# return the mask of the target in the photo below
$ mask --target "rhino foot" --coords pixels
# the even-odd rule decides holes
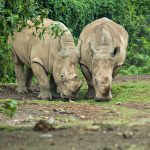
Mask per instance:
[[[40,92],[39,96],[37,97],[40,99],[47,100],[51,100],[52,98],[52,96],[50,92]]]
[[[61,98],[59,94],[56,95],[56,94],[52,96],[54,100],[55,99],[60,99]]]
[[[93,99],[95,95],[95,94],[94,90],[90,90],[92,91],[88,91],[85,96],[86,99]]]
[[[19,87],[16,89],[17,93],[28,93],[28,91],[26,87]]]
[[[85,99],[93,99],[94,97],[94,95],[88,95],[88,93],[85,97]]]
[[[33,93],[32,89],[29,87],[27,87],[27,91],[30,93]]]

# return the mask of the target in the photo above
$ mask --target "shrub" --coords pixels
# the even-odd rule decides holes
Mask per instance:
[[[132,73],[140,74],[149,72],[150,65],[149,61],[150,55],[150,26],[149,28],[150,20],[150,9],[149,0],[141,0],[143,1],[135,0],[124,0],[126,1],[118,0],[64,0],[25,0],[19,0],[13,1],[5,0],[1,0],[0,3],[0,66],[0,81],[10,81],[13,79],[14,75],[13,67],[11,59],[11,53],[7,48],[6,43],[8,35],[17,30],[20,30],[27,25],[25,23],[27,19],[35,17],[39,15],[44,16],[45,12],[49,11],[49,18],[63,22],[72,32],[76,40],[80,33],[85,26],[86,25],[96,19],[103,17],[107,17],[120,24],[125,27],[129,34],[129,44],[127,52],[127,57],[124,68],[121,72]]]

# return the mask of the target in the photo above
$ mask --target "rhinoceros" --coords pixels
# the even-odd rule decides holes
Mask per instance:
[[[78,42],[78,47],[80,50],[80,58],[79,62],[83,73],[88,85],[88,90],[85,96],[86,99],[94,98],[99,101],[107,101],[112,99],[111,89],[112,81],[112,80],[116,75],[119,69],[123,64],[126,56],[126,50],[128,43],[128,34],[126,30],[120,25],[107,18],[103,17],[105,18],[98,19],[92,22],[86,26],[85,27],[82,31]]]
[[[56,93],[58,93],[61,98],[75,99],[80,88],[82,83],[79,79],[77,75],[77,66],[79,58],[79,51],[75,45],[72,34],[69,30],[63,23],[55,21],[48,19],[44,19],[43,23],[44,27],[49,27],[52,25],[58,25],[65,33],[60,37],[55,37],[49,34],[49,30],[45,32],[42,38],[37,35],[32,35],[35,31],[35,27],[27,28],[20,32],[14,32],[13,40],[9,39],[8,44],[12,44],[12,48],[15,67],[15,71],[18,83],[17,92],[20,93],[28,92],[30,90],[31,80],[33,73],[37,77],[40,87],[40,93],[38,97],[41,99],[52,99],[53,95],[57,97]],[[32,21],[28,21],[27,24],[33,25]],[[27,66],[26,69],[23,69],[24,66]],[[39,25],[40,28],[43,25]],[[50,76],[50,81],[49,78],[49,74]]]

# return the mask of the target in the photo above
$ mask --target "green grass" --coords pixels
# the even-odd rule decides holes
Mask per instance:
[[[112,92],[114,99],[113,97],[113,101],[119,101],[117,100],[125,102],[131,101],[130,102],[132,101],[135,102],[135,101],[142,102],[150,102],[150,82],[146,82],[146,81],[144,82],[131,82],[116,84],[113,85]]]
[[[16,131],[24,130],[28,130],[29,128],[30,127],[18,126],[12,126],[4,125],[0,125],[0,130],[3,130],[11,132]]]
[[[86,100],[87,102],[92,103],[103,105],[107,104],[107,105],[116,103],[117,102],[150,102],[150,82],[144,81],[140,81],[138,82],[129,82],[117,83],[113,83],[112,86],[112,93],[113,99],[111,101],[107,102],[96,102],[94,99],[90,100]],[[80,99],[77,101],[82,102],[86,101],[85,100],[83,97],[86,92],[87,88],[88,87],[84,84],[80,92]]]

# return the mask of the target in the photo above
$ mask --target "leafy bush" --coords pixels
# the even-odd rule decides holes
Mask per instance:
[[[0,107],[0,112],[8,116],[9,117],[13,117],[16,112],[17,108],[17,101],[15,100],[8,100],[2,105],[4,106]]]
[[[75,37],[78,37],[85,25],[96,19],[103,17],[107,17],[111,19],[125,27],[129,34],[129,43],[125,65],[120,73],[123,74],[145,74],[150,73],[150,40],[149,42],[150,36],[150,26],[149,28],[150,20],[150,9],[149,0],[144,0],[139,2],[139,0],[128,0],[124,1],[120,0],[106,0],[108,1],[100,0],[63,0],[61,1],[57,0],[53,0],[47,2],[45,6],[46,8],[50,8],[52,10],[49,14],[49,18],[60,21],[67,25],[72,31]]]
[[[10,81],[14,80],[14,71],[12,62],[11,57],[11,53],[6,44],[7,37],[15,31],[19,31],[26,26],[26,20],[40,15],[43,17],[49,10],[49,18],[63,22],[72,32],[76,40],[84,27],[84,26],[96,19],[103,17],[107,17],[120,24],[125,27],[129,34],[129,43],[125,65],[121,71],[121,73],[125,72],[128,73],[128,72],[133,74],[150,73],[150,65],[149,61],[150,55],[150,26],[149,28],[150,20],[150,9],[149,0],[141,0],[143,1],[135,0],[128,0],[124,1],[120,0],[67,0],[17,0],[13,1],[5,0],[1,0],[0,3],[0,66],[0,81]],[[36,20],[35,21],[35,25],[37,25]]]
[[[0,81],[4,82],[8,81],[10,82],[14,81],[14,70],[11,53],[9,46],[7,43],[8,36],[12,35],[14,31],[21,31],[24,27],[28,26],[27,25],[26,21],[29,19],[34,18],[40,15],[42,20],[43,17],[47,14],[47,10],[45,8],[41,8],[41,6],[39,6],[36,0],[17,0],[13,1],[7,0],[1,0],[0,3]],[[37,26],[40,23],[42,22],[37,19],[34,19],[33,21],[36,27]]]

